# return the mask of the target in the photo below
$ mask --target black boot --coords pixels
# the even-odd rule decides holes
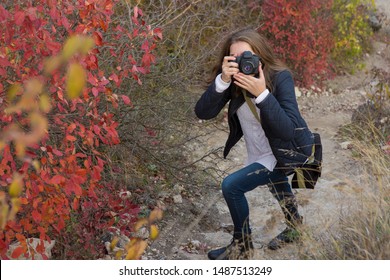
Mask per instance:
[[[287,226],[285,230],[284,230],[269,242],[268,248],[272,250],[276,250],[282,247],[283,245],[297,241],[300,237],[300,233],[298,228],[303,222],[303,217],[299,215],[297,203],[294,197],[283,200],[284,201],[279,201],[286,220]]]
[[[283,230],[283,231],[274,238],[268,243],[268,248],[272,250],[276,250],[288,243],[291,243],[299,240],[300,236],[300,232],[299,231],[296,227],[288,226]]]
[[[253,245],[252,240],[250,235],[235,234],[233,237],[232,242],[228,245],[208,252],[208,258],[211,260],[229,260],[246,259],[250,259],[253,254]]]

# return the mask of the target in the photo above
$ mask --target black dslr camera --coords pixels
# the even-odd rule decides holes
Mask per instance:
[[[241,72],[247,75],[252,74],[258,75],[259,73],[259,69],[258,71],[260,59],[257,55],[253,54],[249,51],[244,51],[241,56],[236,57],[236,59],[232,62],[234,62],[238,63],[240,72]],[[261,67],[264,67],[263,63]]]

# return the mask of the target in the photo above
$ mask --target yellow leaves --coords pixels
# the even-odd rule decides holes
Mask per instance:
[[[163,211],[159,208],[157,208],[152,211],[147,219],[142,219],[137,222],[135,226],[135,231],[139,231],[141,228],[145,227],[149,227],[149,237],[152,241],[153,240],[157,239],[159,232],[158,228],[154,223],[159,220],[161,220],[163,216]]]
[[[149,223],[153,223],[158,220],[161,220],[163,216],[163,211],[159,208],[155,208],[151,213],[149,217]],[[153,224],[150,225],[150,231],[149,229],[150,234],[149,235],[151,240],[156,240],[159,234],[159,231],[157,226]]]
[[[22,191],[23,187],[23,177],[18,173],[14,173],[14,177],[12,182],[9,187],[9,193],[12,198],[17,197],[19,197]]]
[[[9,127],[2,135],[5,139],[9,140],[13,140],[15,145],[16,155],[20,158],[24,157],[25,153],[26,147],[30,146],[36,143],[43,137],[46,135],[48,127],[48,121],[41,113],[33,111],[29,114],[30,126],[30,132],[26,133],[23,129],[15,125]]]
[[[46,93],[42,93],[44,94],[41,94],[39,102],[40,109],[45,113],[49,113],[51,109],[50,97]]]
[[[128,260],[134,260],[139,259],[147,247],[148,244],[147,241],[143,240],[137,240],[133,239],[129,244],[129,249],[128,247],[127,253],[125,259]]]
[[[119,241],[119,238],[115,236],[111,242],[110,245],[110,249],[112,252],[118,243]]]
[[[29,111],[35,108],[35,101],[40,92],[43,90],[43,84],[39,79],[35,78],[34,79],[28,80],[25,85],[24,88],[17,84],[10,87],[8,91],[7,96],[10,102],[15,100],[17,95],[21,95],[20,99],[16,103],[16,104],[5,109],[5,114],[17,113],[23,111]]]
[[[16,172],[14,175],[12,183],[10,184],[8,192],[9,192],[11,204],[12,207],[10,212],[9,213],[8,220],[13,220],[15,217],[20,208],[21,204],[21,200],[19,196],[20,196],[23,190],[24,185],[23,182],[23,176],[20,174]]]
[[[48,131],[48,121],[45,114],[49,113],[52,107],[49,94],[44,91],[45,79],[32,78],[26,81],[24,85],[18,84],[11,85],[7,93],[7,98],[10,104],[3,112],[7,114],[18,114],[25,113],[27,114],[25,127],[16,124],[12,124],[0,133],[0,149],[3,149],[9,142],[14,141],[15,149],[18,157],[24,157],[26,148],[31,145],[37,143]],[[71,62],[68,60],[77,55],[86,55],[94,46],[94,40],[89,37],[80,35],[76,35],[70,37],[65,43],[62,51],[59,55],[52,57],[45,62],[44,72],[47,76],[51,75],[54,71],[68,64],[66,75],[66,89],[68,98],[73,99],[79,97],[86,83],[86,72],[81,64],[77,62]]]
[[[159,208],[155,208],[150,214],[148,218],[141,219],[137,221],[134,227],[135,231],[139,231],[142,227],[149,226],[153,224],[155,222],[162,219],[163,215],[163,211]]]
[[[39,171],[41,167],[39,160],[33,160],[32,163],[32,165],[36,171]]]
[[[146,249],[148,245],[148,241],[153,241],[157,239],[159,232],[157,225],[154,224],[156,221],[161,220],[163,216],[163,211],[159,208],[155,208],[151,213],[148,218],[141,219],[136,223],[134,228],[135,232],[135,236],[127,243],[124,249],[120,249],[116,247],[119,242],[119,238],[115,236],[109,245],[109,251],[113,252],[115,259],[120,259],[133,260],[140,259],[142,255]]]
[[[95,44],[93,39],[89,37],[80,35],[74,35],[69,38],[65,43],[62,51],[59,55],[52,57],[45,62],[45,66],[44,70],[47,75],[49,75],[61,67],[68,63],[70,63],[67,69],[67,77],[66,84],[67,94],[69,99],[73,99],[79,97],[86,83],[86,74],[84,68],[77,62],[68,62],[71,58],[77,55],[85,55],[93,48]]]
[[[74,62],[69,65],[67,72],[67,77],[66,86],[68,98],[71,99],[77,98],[81,93],[86,83],[86,74],[84,69],[78,62]],[[63,61],[67,61],[73,56],[77,54],[84,55],[88,53],[94,46],[94,40],[89,37],[78,35],[70,37],[65,43],[62,53],[60,57]],[[48,63],[48,70],[52,69],[56,67],[58,63],[58,58],[55,58],[54,60]]]
[[[65,42],[62,54],[63,59],[67,60],[71,58],[73,56],[78,53],[84,55],[88,53],[90,49],[94,48],[94,41],[92,38],[84,36],[78,35],[74,35],[76,36],[72,36]]]
[[[8,220],[14,220],[20,208],[21,204],[21,200],[18,196],[17,198],[15,197],[16,198],[11,198],[11,204],[12,206],[11,211],[10,211],[8,216]]]
[[[163,212],[160,208],[156,208],[150,213],[149,220],[149,221],[153,222],[157,220],[161,220],[163,216]]]
[[[122,250],[120,250],[116,252],[115,255],[115,259],[117,260],[121,259],[124,253],[124,251]]]
[[[85,85],[86,81],[86,74],[83,68],[80,64],[76,63],[73,63],[69,65],[69,66],[67,74],[67,81],[66,86],[68,97],[69,99],[73,99],[78,97],[83,89]]]
[[[6,200],[6,197],[4,192],[0,192],[0,229],[4,229],[8,220],[9,205],[8,204]]]
[[[150,228],[150,238],[153,240],[157,239],[158,235],[159,235],[159,231],[156,225],[151,225]]]
[[[62,56],[54,56],[45,61],[44,70],[46,74],[50,74],[54,72],[57,69],[63,64],[63,60]]]
[[[134,228],[136,232],[138,231],[144,226],[148,224],[148,220],[146,219],[141,219],[137,221]]]
[[[44,114],[45,113],[49,112],[51,106],[49,98],[47,94],[42,94],[44,87],[43,82],[37,78],[27,80],[23,87],[18,84],[11,86],[7,93],[7,97],[10,104],[3,112],[9,115],[14,114],[26,113],[27,115],[26,119],[28,123],[24,128],[16,124],[12,124],[2,131],[0,135],[0,148],[4,148],[7,143],[11,141],[14,141],[15,150],[18,157],[22,158],[25,154],[26,147],[30,146],[38,142],[47,132],[48,126],[48,122]]]
[[[24,83],[15,83],[8,88],[6,97],[8,101],[1,104],[5,104],[2,113],[8,115],[6,120],[10,123],[0,131],[0,150],[10,148],[11,142],[14,146],[12,152],[25,163],[29,163],[35,170],[40,171],[40,161],[26,154],[26,149],[40,142],[43,137],[48,133],[49,122],[46,115],[52,110],[52,102],[49,94],[49,90],[45,88],[50,82],[54,71],[59,69],[66,70],[66,87],[68,98],[71,99],[77,98],[81,93],[86,84],[86,73],[82,65],[78,62],[72,62],[71,59],[82,61],[80,57],[87,54],[94,46],[94,40],[90,37],[79,35],[69,37],[65,43],[62,52],[57,55],[50,58],[44,63],[44,75],[33,75],[39,78],[26,79]],[[5,228],[7,221],[14,219],[18,212],[22,204],[26,204],[26,198],[20,198],[24,188],[22,175],[14,171],[12,182],[9,184],[8,191],[0,191],[0,230]],[[21,71],[30,74],[31,69],[22,66]],[[63,92],[58,84],[58,96]],[[9,49],[5,48],[5,52],[9,53]],[[11,63],[17,63],[16,60]]]
[[[10,198],[9,202],[7,201],[5,192],[0,191],[0,229],[3,230],[9,220],[14,220],[20,208],[22,203],[20,197],[19,197],[23,190],[23,176],[18,173],[14,173],[13,180],[10,185],[8,191]]]
[[[44,70],[46,74],[51,74],[57,69],[69,62],[71,58],[77,55],[85,55],[93,48],[95,44],[93,38],[87,36],[79,35],[75,35],[68,38],[64,45],[62,52],[58,55],[50,58],[45,62]]]
[[[12,101],[17,95],[21,93],[22,88],[20,84],[13,84],[9,89],[7,93],[7,96],[8,100]]]

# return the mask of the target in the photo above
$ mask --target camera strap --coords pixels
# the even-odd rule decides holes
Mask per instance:
[[[244,96],[245,100],[254,116],[258,121],[260,124],[261,122],[260,117],[258,113],[257,112],[256,108],[254,104],[249,97],[248,98],[247,92],[246,90],[242,90],[242,92]]]

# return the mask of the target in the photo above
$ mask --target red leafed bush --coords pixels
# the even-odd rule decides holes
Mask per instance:
[[[331,11],[333,0],[309,0],[305,1],[297,0],[264,0],[261,7],[263,12],[263,19],[261,31],[266,33],[272,43],[274,49],[295,73],[298,85],[303,86],[309,86],[317,84],[333,75],[331,65],[329,64],[331,51],[334,44],[332,40],[332,35],[333,21]]]
[[[50,240],[53,236],[64,235],[62,241],[71,240],[65,235],[72,225],[70,217],[79,217],[84,228],[72,227],[79,232],[69,233],[85,239],[85,244],[90,244],[103,227],[115,225],[126,210],[133,209],[125,227],[120,228],[126,233],[131,230],[138,207],[118,198],[120,186],[108,188],[103,178],[107,161],[104,154],[104,147],[120,143],[117,128],[119,124],[111,111],[122,104],[131,106],[130,96],[115,94],[124,79],[130,78],[141,84],[140,76],[147,73],[155,60],[153,50],[161,36],[161,29],[153,29],[142,20],[142,11],[136,7],[126,7],[131,13],[128,23],[113,20],[114,9],[122,2],[118,0],[60,1],[47,0],[17,1],[5,0],[0,5],[0,110],[0,131],[8,136],[0,138],[0,204],[1,210],[0,223],[0,258],[7,258],[6,253],[10,244],[18,240],[21,245],[12,256],[17,257],[27,253],[26,237],[38,237],[42,240]],[[95,47],[86,54],[74,53],[77,43],[77,34],[93,38]],[[68,250],[74,244],[61,244],[69,252],[65,257],[74,258],[83,258],[83,251]],[[99,219],[96,225],[85,224],[91,214],[95,212]],[[78,96],[71,95],[75,86],[84,90]],[[12,137],[16,132],[30,140]],[[73,41],[63,44],[69,36]],[[85,79],[80,78],[77,74],[85,74]],[[86,251],[94,246],[85,246]],[[7,205],[13,205],[11,210]],[[41,252],[44,246],[39,246]]]

